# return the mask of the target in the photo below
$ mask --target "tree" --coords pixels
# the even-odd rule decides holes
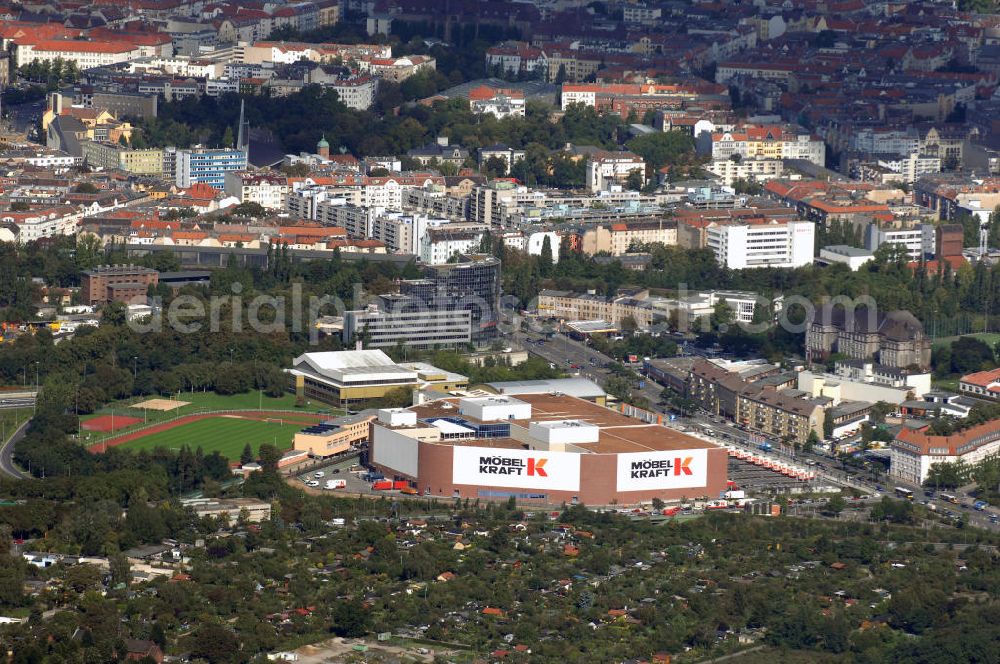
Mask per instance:
[[[689,134],[679,131],[668,131],[641,135],[632,139],[626,143],[627,148],[642,157],[646,161],[647,167],[647,176],[652,177],[663,166],[668,165],[675,166],[694,155],[694,139]]]
[[[487,158],[483,165],[483,173],[492,178],[503,177],[508,174],[508,161],[500,156],[494,155]]]
[[[109,556],[109,561],[111,576],[111,581],[112,585],[124,584],[127,586],[131,580],[131,571],[130,564],[127,557],[122,553],[116,553]]]
[[[803,446],[803,451],[809,452],[813,450],[816,445],[820,442],[819,438],[815,430],[810,430],[809,434]],[[825,432],[826,422],[824,419],[824,430]]]
[[[369,629],[370,617],[369,612],[358,599],[350,601],[339,601],[331,613],[332,623],[331,631],[339,636],[349,638],[357,638],[365,635]]]
[[[846,508],[846,503],[843,497],[839,494],[830,498],[827,503],[826,510],[839,518],[840,513]]]
[[[240,457],[240,461],[243,466],[253,461],[254,457],[252,448],[250,444],[246,443],[245,447],[244,447]]]
[[[223,147],[227,148],[231,148],[235,145],[235,140],[232,128],[231,126],[227,126],[223,135],[221,143]]]
[[[123,327],[127,321],[127,305],[121,302],[109,302],[102,307],[101,312],[101,320],[115,327]]]
[[[273,445],[266,443],[260,446],[258,453],[261,464],[265,471],[276,471],[278,463],[282,455],[281,451]]]
[[[550,234],[546,234],[543,239],[538,261],[539,273],[541,277],[547,277],[551,274],[553,267],[553,253]]]
[[[640,169],[636,169],[629,172],[625,182],[625,188],[634,191],[640,191],[644,185],[644,177]]]
[[[963,485],[968,478],[970,470],[961,463],[940,462],[931,464],[928,470],[928,475],[924,483],[925,486],[932,487],[936,489],[945,488],[953,489]]]
[[[250,201],[243,202],[231,208],[231,213],[235,216],[241,217],[260,218],[266,217],[268,213],[264,207],[258,203]]]
[[[92,183],[88,182],[82,182],[77,184],[73,191],[76,193],[91,194],[98,193],[99,189]]]
[[[197,628],[192,637],[191,648],[191,654],[196,658],[200,657],[206,660],[211,664],[226,664],[233,662],[240,661],[239,642],[236,636],[229,628],[213,623],[207,623]]]
[[[964,374],[990,368],[995,364],[995,358],[992,350],[986,343],[974,337],[962,337],[951,344],[951,368],[954,373]]]

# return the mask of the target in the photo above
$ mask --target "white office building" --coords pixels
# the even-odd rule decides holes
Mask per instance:
[[[769,267],[798,267],[811,264],[814,257],[814,246],[815,224],[807,221],[793,221],[782,223],[742,224],[726,224],[712,223],[706,229],[706,244],[714,253],[719,264],[734,269]]]
[[[400,344],[411,347],[431,348],[437,346],[456,346],[468,344],[471,340],[471,312],[466,309],[431,309],[424,306],[408,306],[404,300],[414,300],[405,296],[383,296],[390,300],[394,297],[402,301],[391,305],[395,310],[385,311],[373,305],[364,310],[344,312],[343,339],[346,345],[359,336],[364,336],[364,345],[368,348],[394,347]]]

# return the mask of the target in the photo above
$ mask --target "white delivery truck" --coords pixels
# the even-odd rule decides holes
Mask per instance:
[[[346,480],[342,479],[331,479],[326,481],[325,486],[326,489],[339,489],[346,488]]]

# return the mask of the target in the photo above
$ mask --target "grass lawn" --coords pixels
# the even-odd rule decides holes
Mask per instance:
[[[933,387],[953,392],[959,392],[959,378],[955,377],[951,378],[933,379]]]
[[[24,422],[32,416],[33,411],[30,407],[17,409],[4,409],[0,410],[0,433],[9,436]]]
[[[982,341],[992,348],[1000,341],[1000,333],[973,333],[975,334],[960,335],[963,336],[973,337]],[[941,337],[934,340],[933,343],[933,347],[941,347],[950,344],[960,338],[959,336],[953,336],[951,337]]]
[[[303,428],[302,424],[233,419],[220,417],[196,421],[122,444],[123,448],[135,450],[151,450],[157,447],[169,448],[178,448],[187,445],[193,449],[200,447],[206,454],[217,451],[231,460],[238,460],[245,446],[248,442],[256,453],[262,443],[276,444],[279,449],[284,450],[291,447],[294,434]]]
[[[256,391],[228,396],[223,396],[210,392],[182,392],[171,396],[180,401],[190,402],[190,404],[170,411],[160,411],[137,409],[131,405],[155,397],[137,397],[113,403],[89,415],[80,416],[80,421],[84,422],[97,416],[113,414],[140,418],[144,422],[120,429],[114,433],[119,435],[141,427],[148,423],[153,423],[175,419],[181,416],[216,410],[278,410],[327,413],[333,416],[342,415],[344,411],[319,402],[307,402],[303,408],[295,408],[295,395],[287,394],[277,398],[263,395]],[[93,443],[108,436],[103,433],[82,431],[80,439],[85,444]]]

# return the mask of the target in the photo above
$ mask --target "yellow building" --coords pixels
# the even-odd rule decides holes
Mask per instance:
[[[120,161],[122,170],[132,173],[141,174],[158,175],[163,173],[163,151],[160,149],[152,149],[135,149],[125,150],[120,153]]]
[[[159,149],[151,149],[133,150],[117,144],[105,142],[91,141],[83,141],[81,145],[82,156],[90,168],[117,169],[136,174],[149,175],[160,175],[163,171],[163,151]]]
[[[296,358],[288,371],[294,382],[295,391],[298,396],[338,406],[356,404],[383,397],[400,388],[414,390],[430,387],[446,391],[463,388],[468,385],[468,377],[441,370],[426,363],[415,363],[397,364],[381,350],[356,350],[306,353]]]
[[[298,451],[304,451],[312,456],[325,457],[344,452],[348,450],[354,445],[369,440],[370,423],[375,419],[375,415],[363,415],[359,414],[339,418],[317,425],[309,427],[295,434],[293,441],[293,448]]]

